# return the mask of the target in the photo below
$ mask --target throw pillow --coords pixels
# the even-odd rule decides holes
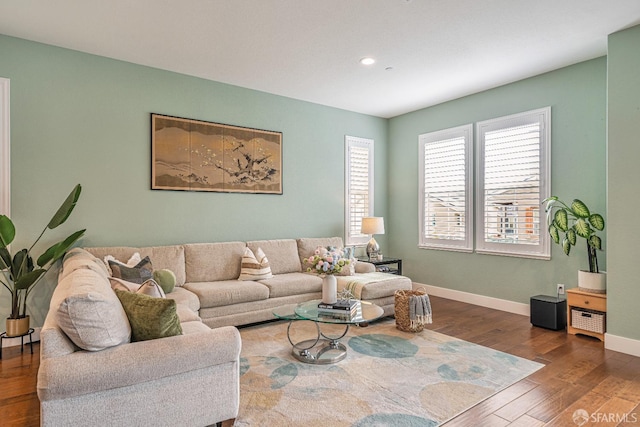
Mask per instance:
[[[111,286],[113,290],[119,290],[133,292],[140,294],[144,294],[152,297],[161,298],[167,298],[163,290],[157,282],[152,279],[145,281],[142,285],[131,282],[128,282],[121,279],[111,277],[110,279]]]
[[[110,275],[112,275],[112,273],[109,262],[111,261],[130,267],[134,266],[141,261],[141,256],[139,252],[135,252],[126,263],[118,260],[112,255],[106,255],[103,260],[106,267]]]
[[[165,294],[171,293],[174,289],[176,285],[177,280],[175,275],[172,270],[166,269],[153,270],[153,278],[160,286],[163,290]]]
[[[257,249],[255,255],[251,249],[247,247],[244,252],[241,263],[241,271],[238,280],[247,281],[253,281],[271,278],[273,277],[268,259],[260,247]]]
[[[153,268],[149,257],[144,257],[139,263],[132,267],[126,266],[118,262],[113,261],[109,261],[109,265],[112,271],[112,276],[118,278],[131,282],[141,284],[147,280],[152,278]]]
[[[116,295],[120,301],[129,321],[131,328],[131,338],[132,342],[149,340],[173,336],[182,334],[182,328],[177,313],[177,308],[176,301],[171,299],[155,298],[142,294],[133,293],[120,290],[115,290]]]

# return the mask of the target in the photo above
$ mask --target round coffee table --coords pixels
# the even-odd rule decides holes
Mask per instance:
[[[344,359],[347,354],[347,347],[339,341],[346,335],[351,325],[366,324],[383,316],[384,312],[382,308],[370,302],[358,301],[356,313],[348,318],[328,316],[318,312],[318,305],[322,300],[314,300],[295,305],[290,305],[274,309],[273,314],[280,319],[289,320],[289,324],[287,328],[287,337],[292,346],[292,354],[299,361],[312,364],[332,364]],[[294,321],[301,320],[312,321],[315,325],[317,333],[316,337],[298,342],[293,342],[291,335],[291,327]],[[344,325],[344,331],[336,337],[323,334],[320,324],[333,324]]]

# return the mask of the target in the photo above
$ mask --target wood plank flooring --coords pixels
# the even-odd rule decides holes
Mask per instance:
[[[640,358],[604,349],[603,343],[591,337],[567,335],[564,331],[552,331],[531,326],[527,317],[431,296],[435,322],[427,328],[452,336],[542,363],[545,367],[493,396],[446,423],[445,427],[472,426],[497,426],[537,427],[546,426],[569,427],[579,425],[573,421],[574,412],[584,409],[589,417],[584,426],[601,427],[608,426],[640,426]],[[36,393],[36,379],[39,362],[39,345],[35,344],[32,356],[27,345],[22,354],[19,347],[3,348],[3,358],[0,362],[0,426],[39,426],[39,404]]]

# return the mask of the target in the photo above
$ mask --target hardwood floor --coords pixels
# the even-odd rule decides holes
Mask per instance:
[[[569,427],[579,425],[573,421],[574,411],[585,410],[589,418],[583,426],[640,426],[640,358],[604,349],[603,343],[591,337],[567,335],[564,331],[552,331],[531,326],[527,317],[431,296],[434,315],[434,322],[429,329],[545,364],[545,367],[528,377],[489,398],[445,424],[446,427],[476,426],[550,426]],[[22,354],[19,347],[3,348],[3,358],[0,362],[0,425],[5,426],[39,426],[39,404],[36,393],[36,377],[39,364],[39,345],[35,344],[33,356],[27,347]]]

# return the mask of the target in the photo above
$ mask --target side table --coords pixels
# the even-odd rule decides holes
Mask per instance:
[[[591,293],[580,290],[577,288],[567,289],[567,332],[570,334],[582,334],[594,337],[604,341],[604,334],[606,331],[606,294]]]
[[[29,337],[29,341],[31,352],[32,355],[33,353],[33,344],[32,333],[34,332],[34,328],[29,328],[29,329],[25,334],[18,336],[12,337],[8,337],[4,331],[0,336],[0,359],[2,359],[2,343],[4,339],[11,339],[20,337],[21,341],[21,353],[23,352],[24,348],[24,337],[28,335]]]
[[[380,271],[398,275],[402,275],[402,259],[389,257],[384,256],[382,260],[374,259],[370,260],[366,257],[361,257],[357,258],[358,261],[371,263],[376,267],[376,271]],[[390,265],[395,265],[395,267],[387,267]]]

